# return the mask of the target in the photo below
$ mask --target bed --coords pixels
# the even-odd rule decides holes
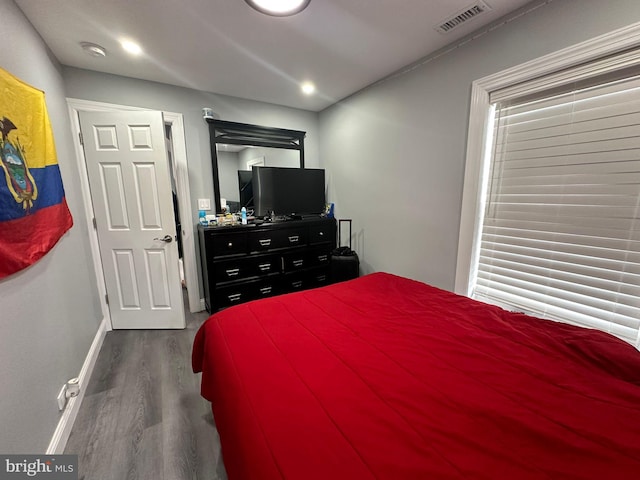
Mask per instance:
[[[212,315],[197,332],[192,351],[193,370],[201,373],[201,394],[210,401],[221,440],[224,463],[230,480],[397,479],[640,479],[640,353],[634,347],[605,333],[513,313],[408,279],[384,273],[374,273],[355,280],[235,306]]]

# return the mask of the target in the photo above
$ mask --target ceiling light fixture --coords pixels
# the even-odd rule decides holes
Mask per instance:
[[[309,95],[313,94],[315,91],[315,85],[310,82],[306,82],[301,85],[301,89],[304,94]]]
[[[281,17],[294,15],[300,12],[306,8],[310,2],[310,0],[245,0],[251,7],[260,12],[268,15]]]
[[[129,53],[133,55],[138,55],[142,53],[142,49],[139,44],[129,40],[123,40],[120,42],[123,49]]]
[[[99,45],[88,42],[81,42],[80,44],[83,50],[90,55],[96,57],[106,57],[106,49]]]

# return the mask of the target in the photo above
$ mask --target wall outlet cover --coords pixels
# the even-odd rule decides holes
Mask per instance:
[[[211,208],[210,199],[206,198],[202,199],[198,199],[198,210],[211,210]]]

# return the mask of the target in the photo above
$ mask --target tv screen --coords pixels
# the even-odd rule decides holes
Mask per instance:
[[[237,172],[238,174],[239,194],[240,208],[245,206],[247,210],[254,207],[254,199],[252,179],[252,171],[248,170],[240,170]]]
[[[255,214],[259,216],[266,216],[272,213],[278,216],[301,215],[310,215],[323,213],[325,208],[325,173],[323,169],[311,169],[268,167],[257,167],[253,166],[252,172]]]

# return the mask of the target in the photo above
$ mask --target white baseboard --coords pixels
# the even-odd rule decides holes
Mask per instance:
[[[106,317],[104,318],[100,325],[78,376],[80,388],[78,396],[70,398],[68,402],[48,447],[46,453],[48,455],[58,455],[63,453],[84,396],[89,379],[93,370],[107,331],[110,330]]]

